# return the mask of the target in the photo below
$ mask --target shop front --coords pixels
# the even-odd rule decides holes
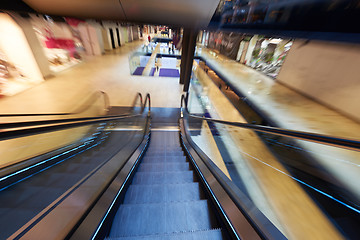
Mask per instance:
[[[40,41],[50,65],[50,68],[54,73],[64,70],[81,62],[84,56],[85,52],[80,34],[80,31],[76,28],[69,25],[64,18],[52,19],[50,16],[36,15],[31,14],[31,20],[30,20],[34,30],[37,36]]]
[[[252,58],[250,64],[251,67],[275,79],[279,73],[281,67],[290,48],[293,41],[279,38],[260,38],[257,42],[255,47],[252,53]]]
[[[245,34],[232,32],[208,32],[203,34],[197,40],[215,53],[213,54],[221,54],[231,59],[251,67],[275,79],[279,73],[280,69],[291,46],[293,41],[288,39],[274,38],[255,35],[251,36]]]

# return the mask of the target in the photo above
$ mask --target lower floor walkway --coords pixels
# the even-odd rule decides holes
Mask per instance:
[[[128,43],[117,49],[100,56],[89,57],[87,60],[46,80],[42,83],[13,96],[0,98],[0,113],[30,113],[53,112],[64,112],[71,111],[94,92],[100,90],[105,92],[109,95],[110,101],[110,105],[117,106],[131,106],[137,92],[144,94],[150,92],[152,99],[152,106],[157,107],[179,107],[182,88],[178,78],[160,77],[133,76],[130,74],[129,59],[129,54],[139,48],[143,42],[141,40]]]

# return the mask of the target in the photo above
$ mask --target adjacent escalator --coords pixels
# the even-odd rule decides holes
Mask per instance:
[[[82,179],[110,160],[112,156],[121,150],[121,146],[125,146],[130,141],[134,134],[130,131],[124,132],[115,132],[107,136],[110,131],[105,131],[95,143],[90,145],[81,152],[77,152],[70,157],[59,162],[47,169],[35,174],[20,182],[14,184],[0,191],[0,238],[4,239],[8,237],[19,229],[71,188]]]
[[[56,123],[55,127],[59,127],[60,131],[55,131],[51,129],[52,120],[45,120],[43,125],[29,125],[29,129],[50,128],[51,136],[67,138],[62,129],[68,129],[67,134],[76,134],[77,129],[87,127],[89,134],[80,135],[85,137],[64,147],[16,163],[0,170],[0,215],[0,239],[13,238],[19,238],[29,231],[32,227],[51,212],[54,208],[65,200],[72,193],[77,190],[84,192],[88,191],[97,193],[99,186],[104,186],[111,181],[121,165],[138,145],[143,138],[143,132],[138,130],[146,123],[146,114],[142,114],[142,98],[139,94],[134,101],[134,106],[130,108],[131,114],[123,115],[114,115],[87,119],[94,124],[85,123],[72,117],[69,127]],[[40,139],[50,147],[54,141],[47,134],[48,140],[42,134],[36,133],[31,135],[36,141]],[[26,146],[30,142],[24,140],[21,136],[17,138],[15,131],[14,137],[18,145],[22,144]],[[100,180],[90,184],[94,188],[84,187],[84,183],[92,177]],[[106,171],[103,166],[113,164],[111,171]],[[112,111],[118,114],[119,109]],[[34,148],[33,152],[40,151]],[[8,133],[6,128],[3,133]],[[9,129],[10,134],[14,129]],[[24,125],[29,124],[25,121]],[[23,123],[15,123],[20,125]],[[137,107],[140,102],[140,107]]]

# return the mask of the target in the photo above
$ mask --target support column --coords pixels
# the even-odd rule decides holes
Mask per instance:
[[[189,38],[188,48],[186,62],[186,66],[184,76],[184,86],[183,91],[188,92],[189,88],[190,81],[192,72],[192,68],[193,64],[195,50],[196,44],[196,39],[199,31],[191,30]]]
[[[185,85],[184,86],[183,91],[188,91],[189,87],[192,70],[194,55],[196,44],[196,38],[198,33],[199,32],[192,29],[184,29],[182,54],[181,59],[180,83]]]
[[[190,32],[188,29],[184,29],[183,33],[182,46],[181,44],[182,51],[181,56],[180,73],[180,84],[184,84],[186,65],[187,57],[188,47]]]

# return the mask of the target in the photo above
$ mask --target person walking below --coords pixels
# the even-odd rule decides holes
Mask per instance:
[[[172,50],[173,43],[171,42],[169,42],[169,46],[168,44],[169,49],[168,54],[169,52],[169,55]],[[174,52],[173,51],[173,53],[174,53]]]
[[[150,35],[148,35],[148,40],[150,44],[151,39]]]

